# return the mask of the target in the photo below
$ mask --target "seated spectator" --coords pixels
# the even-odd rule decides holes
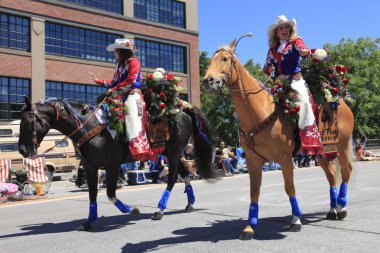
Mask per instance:
[[[372,154],[367,154],[370,156],[366,156],[364,152],[364,148],[361,144],[357,146],[356,157],[357,160],[360,161],[373,161],[380,160],[380,157],[376,156],[375,156]]]
[[[183,152],[182,152],[180,160],[181,162],[179,166],[181,166],[189,172],[189,175],[191,179],[199,179],[198,175],[196,173],[196,168],[195,159],[193,151],[193,145],[189,143],[190,144],[187,144]]]
[[[221,164],[223,168],[225,175],[226,176],[230,176],[234,174],[235,173],[239,173],[236,168],[237,166],[238,158],[226,148],[224,141],[221,141],[219,145],[219,149],[217,151],[216,149],[215,160],[214,162],[217,164]]]
[[[152,174],[152,179],[153,183],[157,183],[159,184],[163,183],[164,179],[165,176],[169,173],[169,169],[167,165],[167,160],[165,156],[161,154],[162,155],[158,155],[158,159],[157,162],[150,161],[150,171],[153,172],[157,172],[157,173],[154,177]]]

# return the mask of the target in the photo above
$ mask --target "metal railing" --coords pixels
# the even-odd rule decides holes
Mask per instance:
[[[380,149],[380,139],[368,139],[366,142],[366,149]]]

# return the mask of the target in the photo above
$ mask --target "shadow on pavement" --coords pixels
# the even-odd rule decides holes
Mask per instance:
[[[59,223],[47,223],[24,225],[19,228],[24,232],[5,235],[0,235],[0,239],[7,238],[19,237],[32,235],[47,234],[52,234],[59,233],[72,232],[76,231],[79,226],[86,220],[84,219],[75,220]],[[92,226],[91,232],[95,233],[100,232],[105,232],[113,230],[122,228],[126,226],[136,224],[132,221],[142,220],[151,218],[152,213],[143,213],[137,216],[125,215],[122,214],[114,216],[109,216],[107,217],[103,216],[98,218],[98,219]],[[183,210],[177,210],[165,212],[165,216],[169,215],[173,215],[183,213]]]
[[[210,223],[205,227],[191,227],[173,231],[173,236],[150,241],[144,241],[134,244],[128,243],[122,248],[122,252],[144,252],[160,248],[164,248],[180,244],[203,241],[204,242],[216,243],[220,241],[238,240],[239,236],[243,229],[247,224],[247,221],[242,219],[234,219],[232,220],[218,220]],[[260,219],[260,224],[256,229],[254,237],[254,240],[281,240],[286,238],[286,234],[289,230],[291,220],[292,216],[287,216],[285,217],[271,217]],[[318,222],[324,219],[326,213],[304,214],[303,224],[305,225]]]

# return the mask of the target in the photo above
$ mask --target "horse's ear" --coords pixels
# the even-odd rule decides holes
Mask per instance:
[[[27,107],[31,107],[31,101],[29,97],[28,96],[24,96],[25,104]]]
[[[230,47],[232,52],[236,51],[235,50],[236,42],[236,38],[234,38],[234,40],[230,43],[229,47]]]

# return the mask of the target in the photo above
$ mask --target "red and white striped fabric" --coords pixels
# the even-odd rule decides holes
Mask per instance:
[[[8,181],[9,171],[11,167],[11,160],[9,159],[3,159],[1,160],[0,161],[0,182],[6,182]]]
[[[32,158],[27,158],[23,159],[23,165],[25,169],[28,173],[28,180],[32,182],[39,183],[44,183],[48,181],[48,178],[47,178],[45,169],[46,165],[46,161],[44,157],[37,157],[39,158],[30,159]]]

